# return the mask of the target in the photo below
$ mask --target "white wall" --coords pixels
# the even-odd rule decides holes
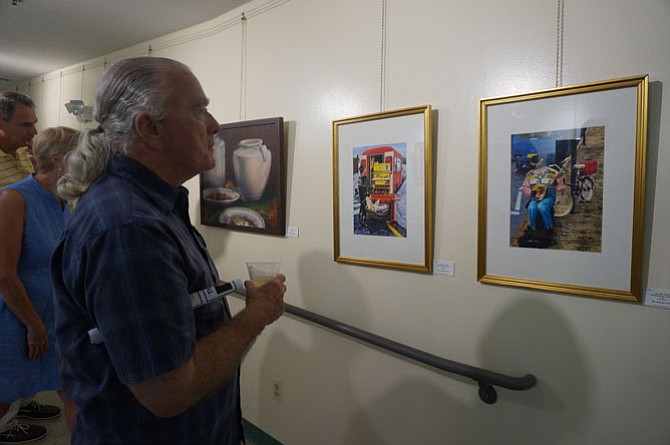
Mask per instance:
[[[289,280],[287,302],[440,356],[513,375],[536,374],[538,386],[525,393],[499,389],[499,401],[492,406],[480,402],[474,382],[405,361],[287,315],[265,331],[243,363],[243,406],[245,417],[281,442],[292,445],[379,444],[666,444],[670,442],[668,367],[670,363],[670,312],[637,304],[479,284],[476,280],[478,174],[478,99],[552,88],[555,81],[557,4],[553,1],[521,0],[504,1],[387,0],[385,110],[428,104],[438,111],[436,151],[435,259],[455,261],[455,278],[337,264],[333,260],[331,122],[337,119],[380,111],[381,1],[368,0],[255,0],[242,9],[187,30],[110,55],[50,74],[20,86],[38,101],[42,128],[56,124],[81,125],[63,111],[63,103],[83,91],[87,103],[92,102],[94,83],[107,62],[129,55],[146,54],[149,43],[155,55],[177,58],[191,65],[212,100],[211,112],[222,122],[281,116],[289,123],[288,172],[288,224],[300,229],[299,239],[264,236],[200,226],[225,280],[245,276],[244,261],[278,257]],[[563,85],[567,85],[648,73],[652,83],[644,279],[646,287],[670,289],[670,238],[667,233],[670,206],[665,192],[670,189],[670,114],[662,112],[670,79],[670,3],[666,0],[565,2]],[[243,28],[238,17],[246,11],[246,89],[241,81]],[[271,379],[283,381],[283,403],[272,400]],[[199,180],[193,178],[187,185],[196,198]],[[195,198],[190,207],[195,221],[200,209]],[[232,307],[239,308],[242,301],[232,298]]]

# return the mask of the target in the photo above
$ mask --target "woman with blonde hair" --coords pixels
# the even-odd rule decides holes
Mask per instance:
[[[40,439],[46,435],[46,427],[19,422],[16,417],[21,417],[25,400],[39,392],[57,390],[66,407],[66,412],[73,407],[60,390],[59,361],[55,345],[52,340],[54,335],[55,313],[49,269],[50,256],[65,227],[65,217],[68,211],[62,200],[55,195],[56,184],[64,169],[66,154],[75,148],[80,132],[67,127],[53,127],[40,132],[33,140],[33,154],[36,165],[36,173],[2,189],[0,197],[0,443],[24,443]],[[44,411],[50,407],[32,401],[32,409]],[[54,409],[53,417],[61,413]],[[44,418],[48,418],[49,412],[44,412]]]

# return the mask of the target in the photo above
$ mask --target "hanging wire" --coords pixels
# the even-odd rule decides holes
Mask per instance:
[[[386,79],[385,81],[386,73],[386,42],[387,38],[386,33],[386,15],[387,11],[386,4],[386,0],[382,0],[381,17],[381,39],[380,72],[380,100],[379,104],[380,108],[380,112],[383,112],[385,108],[385,87]]]
[[[564,41],[564,18],[565,4],[564,0],[557,0],[557,11],[556,34],[556,73],[555,86],[558,87],[563,85],[563,63]]]
[[[63,96],[62,92],[63,88],[62,83],[63,85],[63,73],[61,70],[59,73],[59,98],[58,103],[63,103]],[[61,121],[62,111],[60,106],[58,109],[58,119],[59,125],[61,124],[62,120]]]
[[[241,40],[241,61],[240,84],[240,108],[239,121],[245,120],[246,116],[246,84],[247,62],[246,58],[247,54],[247,20],[244,11],[241,16],[242,33]]]
[[[80,93],[81,98],[82,102],[84,98],[84,83],[85,69],[85,65],[82,65],[82,70],[81,77],[82,75],[81,82],[81,88]]]
[[[41,78],[40,100],[40,105],[39,116],[44,115],[44,105],[45,101],[44,99],[45,83],[45,79],[43,75]],[[59,124],[60,122],[60,113],[59,115]],[[60,95],[59,98],[60,100]]]
[[[82,65],[81,76],[81,84],[80,97],[82,101],[83,103],[84,101],[84,93],[85,73],[85,65]],[[82,126],[82,122],[79,122],[79,127],[81,131]]]

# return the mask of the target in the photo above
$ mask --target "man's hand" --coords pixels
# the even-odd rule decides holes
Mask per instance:
[[[286,278],[283,274],[278,274],[274,278],[260,286],[256,286],[250,281],[245,281],[246,295],[246,304],[247,310],[251,311],[263,320],[266,326],[278,319],[283,313],[284,308],[283,304],[284,295],[287,289],[285,284]]]

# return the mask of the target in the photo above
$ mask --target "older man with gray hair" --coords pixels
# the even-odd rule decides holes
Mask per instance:
[[[259,287],[246,281],[246,307],[233,317],[224,296],[196,308],[190,296],[221,285],[217,270],[198,231],[190,224],[188,194],[182,183],[215,166],[214,137],[221,129],[207,108],[209,101],[196,77],[186,65],[168,58],[140,57],[118,61],[104,72],[98,85],[94,112],[99,128],[86,132],[68,159],[68,170],[59,183],[59,193],[76,205],[63,239],[53,255],[51,269],[57,310],[56,335],[61,352],[63,389],[79,407],[71,437],[72,445],[121,444],[239,445],[243,440],[239,387],[239,366],[245,352],[259,334],[282,314],[286,278],[281,274]]]

